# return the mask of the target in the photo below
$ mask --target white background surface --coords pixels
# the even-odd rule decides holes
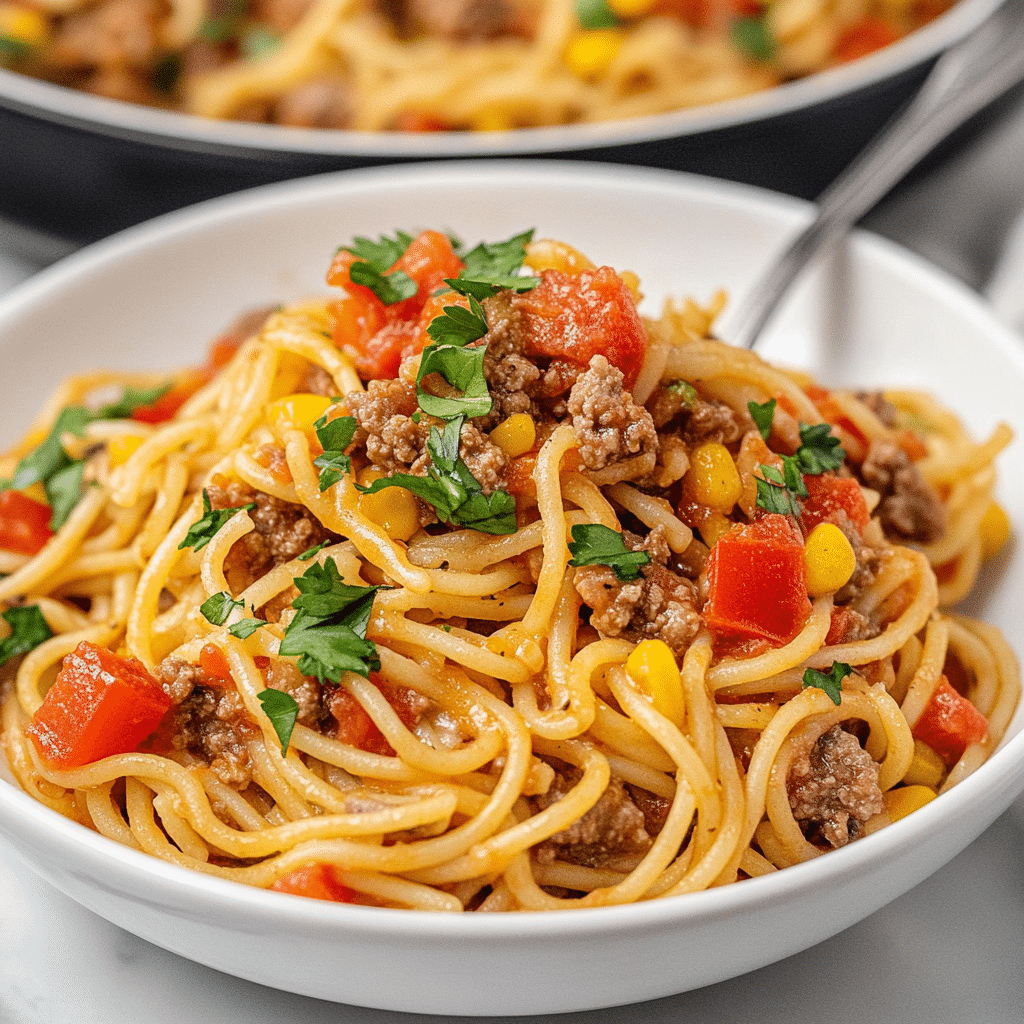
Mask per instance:
[[[1024,1019],[1024,797],[985,834],[944,869],[906,895],[835,938],[776,965],[709,988],[631,1007],[529,1018],[494,1018],[589,1024],[650,1021],[719,1024],[754,1020],[768,1024],[826,1020],[833,1024],[1020,1024]],[[4,845],[0,843],[0,1023],[5,1024],[101,1024],[142,1021],[152,1024],[318,1024],[329,1021],[364,1024],[401,1020],[435,1022],[463,1019],[400,1014],[321,1002],[234,979],[170,954],[101,920],[45,884]],[[1005,120],[981,142],[881,208],[869,225],[956,270],[974,284],[987,284],[998,309],[1019,325],[1024,315],[1024,229],[1013,227],[1024,201],[1024,103],[1017,115]],[[31,274],[37,266],[14,255],[0,221],[0,292]],[[644,969],[642,964],[622,963],[623,972]],[[993,272],[992,246],[1003,253]]]

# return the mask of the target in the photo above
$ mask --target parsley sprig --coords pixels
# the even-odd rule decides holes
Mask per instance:
[[[849,664],[841,662],[834,662],[828,673],[812,668],[805,669],[802,680],[802,689],[814,687],[823,689],[836,706],[841,706],[842,680],[854,671]]]
[[[598,564],[612,568],[618,580],[625,582],[634,581],[640,577],[640,567],[651,562],[651,557],[647,551],[630,551],[626,547],[621,533],[603,524],[577,524],[571,528],[572,540],[567,544],[573,557],[568,564],[574,566],[582,566]]]
[[[63,447],[62,438],[67,433],[83,438],[86,426],[92,421],[129,418],[137,408],[152,404],[172,386],[170,381],[152,388],[144,389],[125,386],[118,400],[92,411],[84,406],[67,406],[61,410],[48,434],[40,444],[20,460],[11,479],[0,481],[0,490],[12,489],[20,490],[41,482],[51,508],[50,529],[59,530],[81,498],[85,460],[72,460]]]
[[[482,300],[502,289],[510,289],[517,292],[529,291],[540,283],[540,278],[520,275],[525,258],[525,247],[532,239],[534,230],[529,230],[499,243],[481,243],[469,251],[458,252],[465,266],[456,279],[444,279],[456,292]]]
[[[351,416],[342,416],[328,421],[326,413],[313,424],[317,437],[324,449],[323,453],[314,460],[314,465],[320,470],[319,487],[321,493],[338,481],[351,470],[351,457],[345,454],[345,449],[351,444],[358,425],[357,420]]]
[[[221,528],[239,511],[250,511],[256,508],[256,504],[251,502],[240,506],[214,510],[211,505],[208,493],[204,488],[202,498],[204,513],[202,517],[190,527],[184,539],[178,546],[178,550],[191,547],[198,551],[207,545]]]
[[[299,709],[297,702],[289,693],[272,688],[268,688],[256,694],[280,741],[282,757],[286,756],[291,736],[298,717]]]
[[[54,635],[47,623],[38,605],[13,606],[2,613],[2,617],[12,629],[9,635],[0,642],[0,665],[19,655],[27,653],[34,649]]]
[[[355,485],[363,493],[371,494],[392,486],[403,487],[434,507],[440,521],[491,534],[507,534],[516,532],[516,500],[500,488],[485,496],[481,486],[459,454],[459,442],[464,416],[460,415],[446,423],[443,432],[432,426],[426,448],[432,461],[425,476],[400,473],[374,481],[369,487]]]
[[[444,307],[444,315],[434,319],[428,327],[428,332],[435,341],[422,352],[416,384],[418,403],[423,412],[441,419],[453,419],[459,416],[473,417],[487,415],[493,404],[483,369],[486,346],[466,346],[485,335],[488,328],[483,311],[476,299],[470,297],[470,310],[456,305]],[[444,383],[449,394],[437,394],[428,387],[431,376],[436,374]]]
[[[418,289],[416,282],[401,270],[387,272],[399,260],[413,240],[412,235],[398,230],[393,239],[382,235],[376,242],[366,237],[356,237],[351,245],[342,248],[358,258],[349,268],[349,276],[353,283],[368,287],[385,305],[391,305],[414,296]]]

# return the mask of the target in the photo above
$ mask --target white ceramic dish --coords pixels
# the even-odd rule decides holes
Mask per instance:
[[[38,873],[88,908],[145,939],[227,973],[320,998],[394,1010],[475,1015],[552,1013],[628,1003],[703,986],[766,965],[838,933],[921,881],[977,837],[1024,788],[1024,712],[1019,711],[1006,743],[973,777],[906,820],[813,862],[723,889],[635,906],[565,913],[453,917],[323,904],[255,890],[182,871],[110,842],[55,815],[0,781],[0,832]],[[270,187],[172,215],[99,244],[36,277],[0,304],[0,348],[13,388],[2,430],[10,441],[53,384],[53,373],[103,365],[164,367],[200,358],[206,340],[242,308],[317,291],[334,248],[352,236],[427,225],[449,228],[472,240],[501,238],[527,226],[572,241],[597,260],[638,271],[652,305],[670,293],[706,297],[720,285],[738,293],[809,211],[800,203],[733,185],[659,172],[567,164],[440,165],[350,173]],[[827,382],[921,384],[941,394],[980,435],[1002,418],[1024,435],[1024,358],[1016,336],[1000,326],[972,293],[887,243],[861,235],[805,281],[765,342],[765,355],[805,365]],[[1020,651],[1024,639],[1015,601],[1024,581],[1024,555],[1018,543],[1004,552],[984,577],[971,610],[1002,627]],[[1024,481],[1020,441],[1003,458],[1001,496],[1019,536],[1024,529]]]

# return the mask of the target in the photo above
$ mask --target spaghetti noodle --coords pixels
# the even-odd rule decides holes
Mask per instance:
[[[0,5],[0,62],[15,70],[118,100],[156,105],[208,117],[366,131],[496,130],[637,117],[736,98],[852,60],[892,43],[944,11],[952,0],[576,0],[203,0],[1,0]]]
[[[435,231],[356,242],[337,254],[327,276],[336,296],[247,316],[213,346],[208,363],[173,378],[95,373],[67,381],[2,467],[0,600],[5,605],[3,747],[18,784],[42,803],[115,841],[203,873],[323,899],[443,911],[541,910],[633,902],[735,882],[818,856],[897,820],[963,779],[998,745],[1020,697],[1016,658],[996,629],[943,609],[971,589],[980,563],[1005,539],[1006,521],[994,499],[994,458],[1011,437],[1004,424],[978,444],[951,413],[919,393],[833,391],[714,339],[711,325],[722,304],[669,303],[656,320],[637,314],[638,279],[595,265],[567,244],[521,237],[468,250]]]

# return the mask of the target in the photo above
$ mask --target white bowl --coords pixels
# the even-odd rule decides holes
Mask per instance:
[[[839,932],[920,882],[975,839],[1024,788],[1024,711],[1019,710],[1006,739],[987,764],[953,790],[903,821],[807,864],[716,890],[631,906],[557,913],[453,916],[335,905],[279,895],[184,871],[115,844],[57,815],[0,780],[0,832],[31,867],[82,905],[151,942],[227,973],[306,995],[389,1010],[478,1015],[555,1013],[630,1003],[696,988],[775,962]],[[669,293],[707,298],[719,285],[740,293],[774,252],[809,216],[805,204],[747,188],[665,172],[580,165],[491,162],[352,172],[276,185],[173,214],[96,245],[33,279],[0,303],[0,348],[11,383],[3,434],[13,440],[60,374],[105,365],[162,368],[200,359],[208,339],[241,310],[318,291],[334,248],[353,236],[429,225],[452,229],[470,241],[502,238],[526,227],[572,242],[596,260],[639,272],[652,309]],[[892,245],[861,234],[802,283],[765,341],[764,355],[805,365],[827,383],[910,384],[934,389],[980,435],[1003,419],[1024,435],[1024,357],[1018,338],[998,323],[973,293]],[[1015,542],[986,571],[970,610],[1001,627],[1020,653],[1024,638],[1016,600],[1024,584],[1024,551]],[[1024,529],[1024,468],[1019,441],[1003,456],[1000,495],[1019,536]]]

